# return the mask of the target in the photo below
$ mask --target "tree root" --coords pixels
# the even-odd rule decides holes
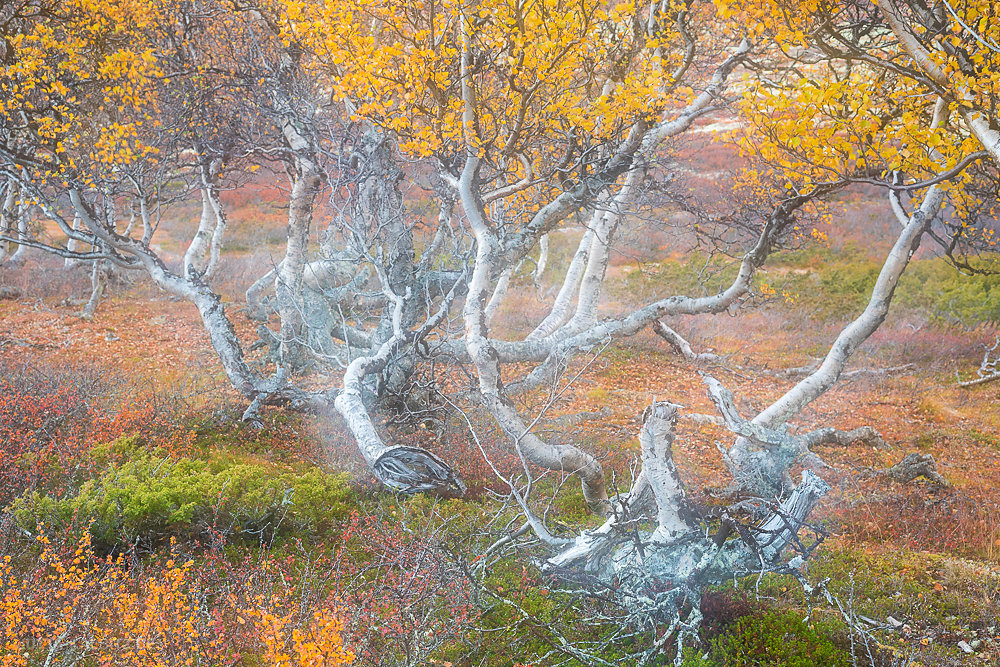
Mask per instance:
[[[935,458],[930,454],[909,453],[902,460],[890,468],[884,469],[881,473],[901,483],[908,483],[919,477],[923,477],[931,482],[940,486],[949,486],[948,481],[937,471]]]
[[[848,446],[858,442],[880,449],[887,449],[889,446],[875,429],[869,426],[864,426],[848,431],[841,431],[831,427],[822,428],[805,434],[801,436],[803,443],[806,447],[812,447],[818,445],[831,445]]]

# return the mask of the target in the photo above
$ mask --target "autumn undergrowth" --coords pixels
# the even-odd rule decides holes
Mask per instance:
[[[491,421],[471,411],[469,416],[492,467],[468,438],[465,421],[453,413],[439,424],[380,424],[396,443],[427,447],[463,472],[471,490],[466,499],[400,498],[381,490],[367,472],[347,432],[335,422],[267,408],[255,426],[239,423],[240,405],[228,391],[157,392],[154,383],[103,367],[33,362],[0,367],[0,494],[0,604],[20,604],[21,625],[2,627],[26,664],[43,664],[50,653],[66,662],[88,645],[93,665],[109,654],[124,656],[116,664],[184,664],[304,664],[324,650],[330,664],[352,652],[355,665],[482,665],[549,664],[562,637],[612,663],[654,637],[640,633],[618,646],[601,643],[613,630],[610,610],[584,604],[570,590],[544,578],[532,562],[544,554],[534,547],[482,563],[474,559],[499,535],[521,525],[493,468],[515,481],[524,470]],[[808,580],[827,586],[874,638],[878,664],[966,664],[957,641],[975,642],[978,661],[998,659],[1000,531],[995,495],[966,462],[989,459],[999,448],[985,390],[965,398],[920,386],[940,376],[847,386],[862,419],[896,436],[885,453],[820,452],[836,465],[842,457],[873,464],[841,472],[860,487],[845,486],[818,513],[833,536],[807,567]],[[838,610],[820,597],[807,597],[791,577],[740,580],[707,593],[702,642],[685,653],[685,665],[871,665],[851,648],[858,640]],[[552,404],[538,427],[549,437],[581,443],[604,457],[616,485],[627,488],[635,453],[635,417],[620,410],[648,397],[634,379],[636,371],[656,372],[657,392],[670,392],[694,411],[711,412],[698,381],[651,336],[610,346],[566,396]],[[753,325],[797,342],[794,352],[775,342],[766,361],[791,366],[825,352],[830,324],[851,315],[872,274],[864,254],[820,249],[789,256],[769,268],[756,287],[775,291]],[[992,317],[995,279],[944,276],[941,260],[918,259],[896,306],[924,323],[905,335],[890,327],[873,338],[873,359],[902,359],[922,350],[958,349],[982,332],[949,333],[954,323]],[[629,302],[671,289],[698,293],[725,279],[730,267],[676,259],[619,273],[612,297]],[[578,484],[569,476],[552,474],[536,480],[531,501],[554,533],[565,537],[600,520],[585,511]],[[677,458],[698,499],[716,493],[718,430],[681,423]],[[954,489],[878,481],[873,471],[912,450],[935,454]],[[529,325],[538,294],[522,275],[521,320],[506,322],[515,329]],[[791,310],[813,315],[814,336],[782,329]],[[559,425],[570,404],[598,413],[608,407],[615,415]],[[700,337],[724,348],[734,336],[724,321],[701,330]],[[889,401],[907,425],[879,423],[870,405]],[[746,395],[757,402],[788,380],[767,378]],[[59,603],[71,586],[80,592],[79,613],[67,615]],[[546,404],[546,396],[529,396],[525,410]]]

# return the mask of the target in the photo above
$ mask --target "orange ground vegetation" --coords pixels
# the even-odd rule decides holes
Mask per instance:
[[[984,330],[954,331],[894,315],[863,349],[852,368],[884,368],[914,361],[918,367],[899,373],[855,377],[831,390],[801,415],[797,428],[874,426],[886,439],[888,449],[823,447],[817,452],[830,467],[824,474],[835,486],[818,511],[818,520],[828,527],[832,548],[884,554],[895,549],[974,560],[984,577],[1000,577],[1000,413],[996,411],[997,384],[967,390],[956,387],[953,373],[975,367],[978,343],[988,337]],[[23,665],[25,650],[34,660],[58,641],[75,641],[95,655],[122,655],[123,664],[183,664],[202,652],[244,652],[281,665],[341,664],[351,657],[341,640],[341,617],[350,626],[350,608],[342,616],[337,603],[308,617],[291,616],[291,599],[263,593],[228,600],[204,593],[201,567],[163,560],[138,572],[87,554],[87,544],[62,556],[48,549],[29,582],[9,559],[2,564],[4,665]],[[714,414],[699,373],[712,372],[734,390],[746,415],[764,406],[797,380],[782,370],[803,365],[823,354],[839,328],[836,322],[796,324],[794,304],[781,304],[738,317],[704,316],[675,323],[697,348],[714,350],[728,359],[721,368],[696,368],[674,355],[651,332],[612,345],[595,362],[581,357],[565,376],[567,380],[589,363],[589,367],[547,407],[549,394],[531,397],[522,406],[527,411],[548,410],[540,423],[547,437],[580,443],[603,457],[623,487],[636,456],[640,409],[655,398],[680,402],[687,412]],[[0,346],[9,362],[64,369],[85,364],[129,375],[137,386],[191,395],[189,403],[202,411],[222,404],[236,409],[241,401],[225,383],[194,308],[135,289],[115,293],[88,322],[54,296],[0,302]],[[182,456],[198,445],[198,430],[164,415],[148,391],[125,392],[110,406],[72,422],[84,425],[38,450],[35,434],[50,428],[52,415],[79,416],[67,388],[20,398],[8,385],[0,385],[6,457],[34,456],[34,481],[59,473],[87,447],[131,432],[158,433],[155,445]],[[267,444],[254,441],[255,435],[234,427],[229,447],[253,446],[270,457],[281,451],[353,473],[356,486],[373,488],[346,433],[335,423],[305,419],[269,432]],[[696,499],[709,505],[727,479],[715,444],[731,437],[722,427],[680,420],[675,458]],[[460,433],[417,428],[405,436],[458,464],[477,499],[484,488],[497,484],[478,452]],[[877,474],[912,451],[931,453],[950,486],[941,489],[922,481],[903,486]],[[515,294],[496,320],[515,330],[537,318],[544,303],[527,291]],[[487,452],[502,471],[516,471],[520,464],[484,419],[476,424]],[[234,320],[245,340],[252,340],[253,327],[233,306]],[[364,598],[375,616],[390,614],[374,593]],[[929,593],[951,585],[939,574],[927,574]],[[558,418],[574,415],[581,418],[559,424]],[[26,478],[8,488],[28,488]],[[401,620],[398,633],[413,631]]]
[[[7,556],[0,562],[0,664],[4,667],[20,667],[49,662],[54,655],[70,655],[89,664],[150,667],[203,664],[233,664],[241,655],[256,654],[275,667],[335,667],[353,662],[353,653],[342,642],[343,623],[338,613],[325,609],[316,609],[304,623],[292,622],[298,611],[294,599],[275,593],[240,599],[233,595],[218,595],[204,585],[205,578],[190,560],[182,563],[170,558],[144,572],[129,567],[124,556],[96,558],[85,535],[70,553],[62,553],[43,535],[38,538],[42,551],[36,567],[26,573]]]

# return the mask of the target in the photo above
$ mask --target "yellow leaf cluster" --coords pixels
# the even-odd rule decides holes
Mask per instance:
[[[933,128],[931,121],[939,95],[928,89],[921,77],[908,75],[899,64],[913,64],[873,2],[861,8],[820,0],[780,0],[764,3],[747,0],[715,0],[721,15],[734,26],[745,26],[756,42],[758,63],[766,66],[746,80],[739,110],[747,125],[738,135],[744,152],[769,165],[776,178],[797,191],[807,191],[817,183],[854,175],[889,179],[894,172],[906,182],[919,182],[954,167],[963,157],[982,148],[963,121],[962,107],[994,108],[1000,96],[1000,6],[988,0],[957,0],[940,16],[947,24],[940,34],[920,40],[929,49],[931,59],[948,74],[951,90],[941,95],[950,109],[943,124]],[[959,213],[974,203],[964,194],[971,177],[968,173],[944,185]],[[861,37],[852,35],[851,21],[858,25],[867,20],[873,27]],[[848,41],[862,55],[849,58]],[[920,24],[910,25],[921,36]]]
[[[60,555],[45,536],[40,539],[42,569],[29,576],[21,574],[9,555],[0,560],[0,667],[28,667],[75,646],[84,646],[94,665],[152,667],[232,662],[234,655],[219,631],[237,619],[244,644],[275,667],[334,667],[351,663],[355,656],[343,645],[341,616],[326,609],[317,609],[307,623],[296,623],[285,599],[260,595],[243,602],[232,599],[212,602],[213,594],[202,587],[190,561],[180,563],[171,559],[140,576],[130,571],[122,557],[103,561],[95,558],[87,535],[69,556]]]
[[[635,0],[566,2],[562,0],[484,0],[474,3],[449,0],[406,2],[399,0],[324,0],[316,4],[286,3],[286,14],[295,37],[310,45],[338,95],[351,102],[353,114],[397,134],[402,149],[418,157],[458,152],[463,136],[463,102],[459,75],[464,31],[467,35],[471,59],[470,82],[475,102],[474,140],[479,146],[527,156],[532,161],[549,158],[545,151],[572,132],[602,140],[617,135],[637,117],[652,117],[679,98],[671,76],[683,51],[670,47],[681,39],[667,27],[655,40],[635,33],[632,21],[642,13]]]

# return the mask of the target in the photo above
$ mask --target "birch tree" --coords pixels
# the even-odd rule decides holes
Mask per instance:
[[[891,38],[898,49],[924,34],[897,9],[793,3],[480,0],[476,3],[295,1],[247,3],[134,0],[105,7],[81,0],[24,1],[9,19],[0,80],[4,201],[25,196],[63,231],[65,244],[14,234],[12,207],[4,204],[2,240],[139,273],[196,307],[226,377],[246,399],[245,420],[271,404],[343,418],[374,476],[394,491],[462,494],[465,482],[449,462],[422,448],[392,444],[379,418],[424,400],[419,378],[458,367],[469,381],[445,399],[488,416],[526,467],[523,481],[508,480],[512,499],[524,515],[524,528],[504,543],[531,534],[547,548],[543,568],[591,593],[613,591],[630,627],[663,629],[635,660],[647,664],[673,636],[682,644],[698,629],[700,596],[707,586],[753,571],[797,572],[809,550],[798,535],[828,486],[814,471],[791,475],[816,443],[872,437],[870,429],[792,434],[787,424],[834,385],[856,351],[884,321],[901,276],[923,239],[959,244],[977,213],[975,186],[995,174],[976,160],[992,156],[989,131],[980,122],[991,108],[970,81],[937,81],[923,69],[902,67],[877,42]],[[868,305],[835,339],[821,365],[756,415],[741,415],[735,397],[714,377],[705,385],[733,439],[722,455],[737,489],[757,498],[753,520],[713,530],[687,513],[685,487],[672,458],[679,407],[665,400],[641,407],[641,466],[629,491],[614,495],[599,457],[580,444],[545,438],[514,398],[555,382],[576,357],[653,327],[694,362],[701,357],[662,319],[739,310],[755,296],[755,273],[830,197],[861,182],[886,190],[885,215],[898,223]],[[738,118],[737,140],[749,166],[731,185],[758,193],[735,212],[698,223],[742,232],[735,278],[716,294],[663,294],[623,314],[604,317],[600,306],[613,249],[656,177],[662,178],[668,148],[713,114]],[[240,184],[228,171],[279,164],[289,179],[284,254],[246,291],[247,314],[259,323],[260,341],[241,340],[213,282],[226,225],[220,190]],[[543,315],[525,331],[500,337],[498,317],[519,267],[538,255],[536,281],[543,275],[550,235],[579,221],[584,228],[563,278]],[[541,470],[577,477],[588,508],[606,521],[571,538],[555,536],[532,505],[531,484]],[[168,203],[165,184],[181,178],[202,209],[179,270],[155,249],[156,210]],[[417,225],[404,190],[420,187],[437,212]],[[339,374],[340,381],[319,388],[300,382],[299,373],[316,368]],[[266,361],[252,365],[244,352],[248,345],[269,347]],[[117,213],[123,200],[131,201],[139,222],[128,225]],[[992,33],[975,28],[986,63]],[[317,203],[322,196],[329,223],[317,230]],[[972,10],[952,9],[966,23]]]

